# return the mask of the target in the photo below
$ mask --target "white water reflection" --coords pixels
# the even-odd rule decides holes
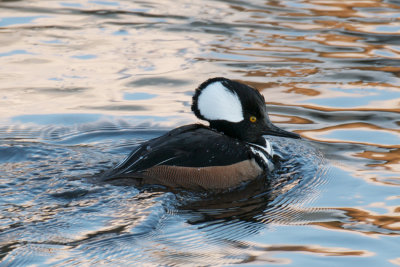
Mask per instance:
[[[366,266],[391,266],[398,263],[399,210],[400,204],[398,195],[400,163],[399,108],[400,7],[396,1],[316,1],[312,0],[260,1],[93,1],[89,0],[65,1],[0,1],[0,224],[0,263],[7,265],[97,265],[168,264],[172,265],[283,264],[301,266],[321,266],[321,260],[337,265]],[[121,160],[136,146],[177,126],[198,121],[190,110],[192,92],[202,81],[214,76],[225,76],[255,86],[266,97],[272,120],[284,128],[300,133],[306,139],[300,144],[288,144],[282,153],[298,153],[287,163],[293,172],[282,176],[275,191],[247,196],[247,191],[215,199],[204,199],[196,195],[142,192],[132,187],[101,186],[83,179],[105,170]],[[308,146],[315,147],[321,154],[310,153]]]

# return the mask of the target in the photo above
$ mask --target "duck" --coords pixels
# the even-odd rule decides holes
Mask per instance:
[[[271,123],[266,107],[264,97],[255,88],[237,81],[222,77],[216,77],[207,80],[199,85],[193,94],[191,109],[198,119],[206,121],[209,125],[199,123],[182,126],[174,129],[159,137],[147,141],[136,147],[123,161],[104,174],[104,181],[116,181],[120,180],[129,181],[138,186],[161,186],[165,188],[208,191],[232,190],[262,177],[267,177],[269,173],[273,171],[275,166],[273,149],[271,143],[265,136],[277,136],[287,138],[299,139],[301,135],[284,130]]]

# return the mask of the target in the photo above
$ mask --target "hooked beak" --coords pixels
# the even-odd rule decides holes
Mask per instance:
[[[276,126],[270,122],[268,118],[265,121],[265,127],[263,133],[264,135],[268,135],[285,137],[297,139],[301,139],[301,137],[299,134],[287,131],[284,130]]]

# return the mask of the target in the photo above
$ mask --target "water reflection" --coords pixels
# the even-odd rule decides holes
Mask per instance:
[[[369,0],[365,1],[221,1],[85,1],[66,2],[41,0],[37,1],[4,1],[0,3],[0,249],[0,263],[7,265],[103,265],[162,264],[166,265],[280,264],[320,266],[321,259],[340,265],[358,266],[399,264],[397,243],[399,232],[399,199],[398,194],[400,163],[399,141],[400,27],[400,7],[396,1]],[[216,197],[194,195],[187,193],[144,192],[132,187],[101,185],[85,180],[119,161],[137,145],[174,127],[196,121],[190,110],[190,98],[198,83],[215,76],[226,76],[257,87],[266,98],[272,120],[284,128],[298,132],[308,141],[299,146],[294,143],[283,144],[274,140],[288,161],[269,188],[255,186],[254,190]],[[329,160],[323,157],[307,146],[316,146]]]
[[[400,235],[400,227],[399,222],[400,216],[394,214],[398,213],[394,209],[392,214],[381,215],[377,215],[365,210],[353,208],[338,208],[337,210],[341,211],[347,216],[347,220],[345,221],[319,222],[314,224],[332,229],[351,231],[356,231],[357,233],[361,233],[369,235]]]

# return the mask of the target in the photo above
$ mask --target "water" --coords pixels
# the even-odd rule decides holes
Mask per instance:
[[[394,0],[338,1],[256,1],[53,1],[0,1],[0,266],[123,266],[194,266],[240,264],[245,266],[282,264],[296,266],[400,266],[400,176],[400,3]],[[158,136],[177,126],[197,121],[190,109],[191,96],[197,85],[209,77],[223,76],[256,86],[266,98],[272,120],[283,128],[300,133],[304,139],[299,145],[277,138],[271,140],[286,159],[269,188],[254,187],[221,196],[183,192],[140,191],[134,187],[95,183],[91,178],[120,161],[136,146],[144,141]]]

